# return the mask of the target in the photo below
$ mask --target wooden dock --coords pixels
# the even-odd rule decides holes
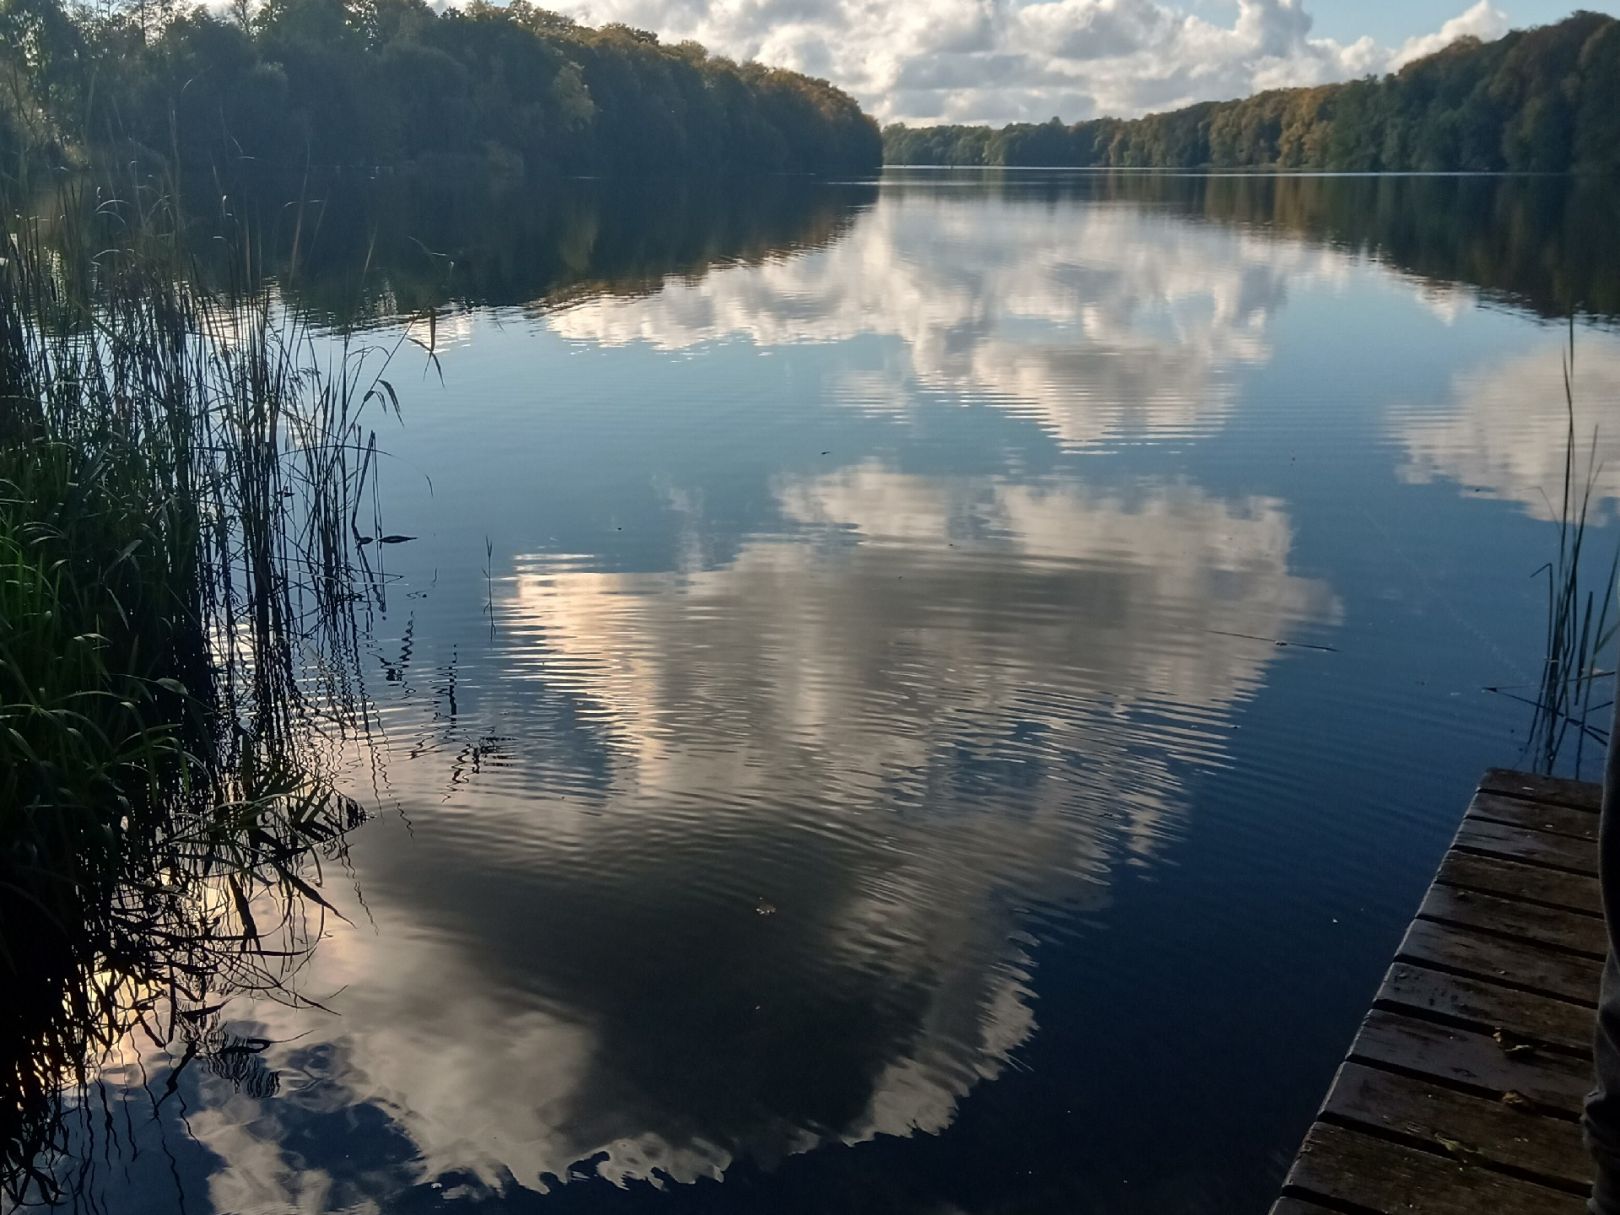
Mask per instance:
[[[1583,1215],[1591,1176],[1578,1121],[1583,1097],[1592,1084],[1590,1039],[1606,940],[1597,879],[1598,786],[1492,769],[1487,773],[1288,1174],[1272,1215]]]

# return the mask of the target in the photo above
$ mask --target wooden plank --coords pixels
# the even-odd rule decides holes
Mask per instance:
[[[1379,1006],[1445,1017],[1471,1023],[1487,1034],[1501,1028],[1516,1038],[1559,1047],[1584,1059],[1590,1056],[1593,1033],[1593,1010],[1578,1004],[1508,988],[1490,981],[1444,973],[1421,966],[1399,961],[1390,967],[1374,1001]]]
[[[1452,970],[1595,1007],[1602,969],[1600,961],[1579,955],[1555,952],[1524,942],[1495,937],[1470,929],[1418,918],[1410,926],[1397,952],[1397,959]]]
[[[1596,876],[1598,854],[1595,845],[1582,841],[1466,817],[1452,845],[1492,855],[1550,866],[1586,875]]]
[[[1436,880],[1446,884],[1569,909],[1592,915],[1602,915],[1600,888],[1594,877],[1571,875],[1514,861],[1453,851],[1444,858]]]
[[[1531,800],[1550,802],[1594,812],[1599,811],[1601,800],[1601,784],[1540,776],[1502,769],[1489,769],[1478,787],[1482,790]]]
[[[1585,1204],[1581,1197],[1471,1164],[1328,1123],[1313,1125],[1285,1182],[1285,1193],[1303,1199],[1316,1195],[1371,1211],[1428,1215],[1583,1215]]]
[[[1467,812],[1470,817],[1596,842],[1600,817],[1587,811],[1551,803],[1533,802],[1489,793],[1481,792],[1476,794]]]
[[[1584,1148],[1579,1127],[1567,1121],[1522,1111],[1502,1102],[1443,1088],[1414,1078],[1350,1063],[1342,1065],[1322,1113],[1335,1121],[1359,1124],[1419,1141],[1431,1149],[1439,1148],[1460,1161],[1508,1167],[1526,1172],[1553,1183],[1581,1188],[1591,1181],[1592,1163]]]
[[[1492,769],[1487,773],[1385,979],[1293,1167],[1272,1215],[1321,1215],[1354,1211],[1359,1215],[1583,1215],[1590,1167],[1581,1142],[1579,1114],[1591,1081],[1593,1014],[1608,943],[1596,873],[1599,786]]]
[[[1545,1108],[1578,1118],[1584,1097],[1593,1082],[1589,1063],[1542,1051],[1524,1055],[1511,1055],[1491,1036],[1450,1027],[1376,1008],[1369,1013],[1350,1050],[1351,1060],[1396,1068],[1444,1082],[1468,1086],[1496,1096],[1512,1091]]]
[[[1418,913],[1422,917],[1463,925],[1501,935],[1516,937],[1602,960],[1606,955],[1608,938],[1604,922],[1596,917],[1572,914],[1566,911],[1442,885],[1431,886]]]

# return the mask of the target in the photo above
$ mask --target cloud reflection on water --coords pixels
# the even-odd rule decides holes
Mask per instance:
[[[507,739],[499,760],[437,810],[414,809],[414,838],[384,827],[358,857],[367,910],[324,943],[305,982],[312,993],[341,988],[341,1018],[317,1024],[331,1071],[258,1111],[238,1099],[193,1113],[192,1127],[230,1166],[210,1182],[219,1209],[316,1208],[337,1182],[268,1149],[293,1142],[300,1100],[379,1111],[411,1146],[408,1182],[458,1175],[492,1188],[566,1176],[574,1163],[619,1182],[716,1176],[741,1157],[766,1163],[821,1144],[942,1130],[975,1084],[997,1075],[1038,1024],[1026,921],[1043,907],[1102,908],[1123,869],[1145,863],[1181,826],[1185,772],[1222,762],[1234,710],[1258,690],[1284,639],[1337,620],[1337,600],[1324,584],[1289,572],[1292,529],[1281,503],[1260,497],[1225,500],[1177,481],[1111,492],[1072,483],[900,474],[875,459],[824,477],[783,479],[776,492],[789,530],[751,538],[722,566],[658,573],[603,574],[584,562],[535,555],[496,589],[497,652],[460,676]],[[443,765],[394,764],[393,792],[415,808],[433,805]],[[576,767],[549,744],[562,703],[577,729],[594,736],[593,761]],[[278,1040],[310,1030],[309,1018],[270,1007],[257,1013]],[[426,723],[391,722],[397,750]]]
[[[1563,363],[1568,343],[1550,335],[1530,351],[1494,358],[1453,375],[1445,399],[1423,408],[1406,408],[1391,417],[1392,436],[1405,453],[1398,473],[1407,483],[1424,484],[1445,479],[1464,490],[1516,504],[1535,520],[1556,521],[1560,513],[1570,421],[1564,392]],[[1594,455],[1599,471],[1593,505],[1594,519],[1609,518],[1619,489],[1615,479],[1620,464],[1620,345],[1608,336],[1589,331],[1576,340],[1571,387],[1575,410],[1577,492],[1584,484],[1587,459]]]
[[[1269,325],[1294,285],[1344,281],[1355,261],[1343,251],[1272,239],[1243,229],[1192,224],[1142,208],[1122,205],[998,207],[987,216],[983,200],[940,199],[909,189],[859,219],[850,234],[832,247],[755,268],[716,271],[700,279],[672,283],[644,298],[597,298],[548,313],[544,323],[569,340],[605,347],[640,342],[669,351],[737,338],[763,349],[876,336],[899,340],[904,356],[895,365],[846,377],[844,403],[877,410],[908,409],[920,390],[986,403],[1030,419],[1068,448],[1192,438],[1221,427],[1236,402],[1235,373],[1270,359]]]

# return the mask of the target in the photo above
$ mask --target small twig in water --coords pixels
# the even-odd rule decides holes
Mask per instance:
[[[1318,644],[1290,641],[1263,636],[1217,629],[1206,629],[1206,633],[1269,643],[1280,648],[1300,648],[1323,652],[1336,653],[1341,652],[1335,647]]]

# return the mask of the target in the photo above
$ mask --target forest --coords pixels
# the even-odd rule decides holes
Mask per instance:
[[[889,126],[882,133],[887,164],[933,165],[1272,168],[1359,171],[1613,171],[1620,167],[1620,21],[1599,14],[1579,12],[1557,24],[1512,32],[1490,43],[1466,37],[1389,75],[1321,86],[1271,90],[1241,100],[1203,103],[1135,119],[1100,118],[1074,123],[1013,124],[997,130],[986,126]]]
[[[133,152],[160,164],[218,167],[232,161],[296,167],[381,168],[457,160],[509,172],[732,171],[828,173],[874,171],[880,163],[880,132],[851,97],[822,79],[713,55],[695,41],[666,45],[652,32],[614,23],[595,29],[521,1],[499,5],[478,1],[437,11],[424,0],[237,0],[221,12],[152,0],[112,8],[64,5],[61,0],[0,0],[0,156],[8,173],[28,164],[60,165]]]

